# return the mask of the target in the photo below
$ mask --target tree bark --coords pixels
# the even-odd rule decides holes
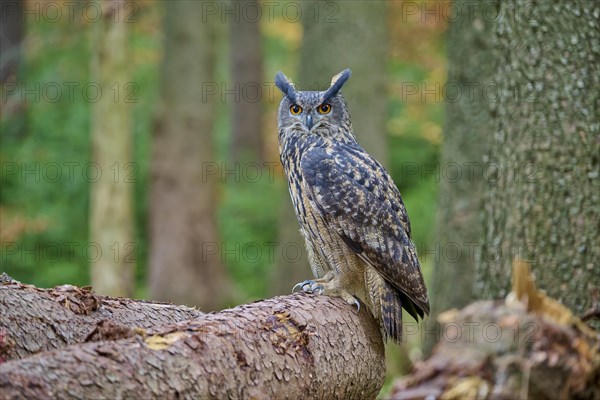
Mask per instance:
[[[261,118],[263,113],[261,94],[264,90],[262,74],[262,62],[263,58],[259,25],[260,13],[254,21],[250,10],[260,10],[261,6],[257,0],[244,1],[238,0],[232,0],[232,5],[238,11],[230,21],[231,65],[231,79],[235,88],[236,96],[231,109],[231,129],[230,160],[234,162],[263,161],[263,147]],[[247,12],[240,12],[242,6]]]
[[[6,399],[19,398],[287,398],[341,399],[352,398],[375,398],[383,382],[384,370],[384,348],[378,325],[364,306],[358,315],[342,299],[302,294],[275,298],[200,317],[129,338],[81,344],[3,364],[0,374],[0,389]]]
[[[101,296],[88,289],[65,285],[50,289],[40,289],[11,280],[4,274],[0,278],[0,307],[2,311],[0,322],[0,363],[7,360],[25,358],[41,352],[62,348],[73,344],[131,336],[136,328],[145,329],[174,323],[203,315],[200,311],[183,306]]]
[[[158,106],[153,139],[153,152],[151,164],[150,210],[150,296],[155,299],[182,304],[201,306],[203,310],[213,310],[222,307],[230,295],[229,283],[221,257],[216,221],[216,194],[219,174],[208,173],[216,168],[213,144],[213,129],[215,109],[214,96],[205,97],[206,85],[213,84],[214,50],[215,31],[213,18],[203,18],[203,2],[187,1],[166,2],[165,37],[165,57],[163,67],[160,102]]]
[[[2,93],[0,101],[0,122],[2,126],[2,139],[6,140],[10,138],[21,138],[28,133],[28,121],[26,117],[27,104],[22,93],[24,58],[23,42],[26,32],[24,20],[24,2],[20,0],[3,0],[1,4],[3,16],[0,25],[0,82]],[[9,160],[3,153],[2,157],[5,162]]]
[[[472,290],[476,261],[477,250],[481,244],[482,229],[480,221],[484,183],[483,174],[484,156],[488,151],[494,128],[491,116],[491,105],[482,88],[491,85],[495,65],[492,50],[493,21],[482,14],[483,10],[493,9],[494,3],[487,0],[472,8],[473,13],[464,12],[473,4],[467,0],[460,0],[454,2],[457,18],[451,22],[447,38],[448,70],[444,138],[441,155],[440,170],[454,169],[460,172],[457,179],[441,179],[438,205],[437,228],[437,248],[431,287],[432,312],[427,325],[433,325],[439,312],[453,308],[462,308],[474,299]],[[430,336],[426,346],[429,353],[434,342]],[[459,252],[449,252],[450,248],[456,248]]]
[[[122,9],[122,0],[107,1],[98,1],[97,5],[103,9],[102,17],[93,27],[94,41],[91,68],[94,81],[101,90],[98,100],[92,104],[92,158],[95,168],[90,174],[91,178],[90,213],[91,275],[91,283],[100,294],[129,297],[134,290],[135,245],[133,241],[133,184],[136,179],[135,175],[136,167],[131,158],[131,109],[128,94],[132,89],[129,72],[128,31],[128,23],[114,16]]]
[[[353,128],[359,142],[368,152],[384,165],[388,164],[386,121],[387,100],[386,73],[388,54],[387,44],[386,13],[387,5],[385,1],[330,1],[300,3],[302,10],[303,39],[300,51],[300,62],[297,77],[292,77],[297,87],[302,90],[324,90],[329,87],[331,78],[345,68],[351,68],[354,76],[344,87],[343,92],[351,112]],[[276,275],[275,287],[284,288],[290,287],[311,274],[306,257],[299,257],[292,260],[281,255],[275,262],[279,269]],[[300,236],[297,221],[287,192],[284,200],[287,204],[282,209],[279,227],[279,242],[283,244],[295,243],[304,251],[304,239]]]
[[[25,25],[23,21],[23,2],[20,0],[3,0],[2,7],[3,16],[0,25],[0,84],[17,81],[17,77],[22,58],[22,43],[25,31]]]
[[[600,32],[597,3],[582,0],[562,3],[517,1],[512,3],[501,2],[495,37],[495,57],[500,63],[493,79],[499,85],[494,115],[495,132],[486,173],[487,182],[484,212],[484,244],[477,270],[476,290],[482,297],[500,297],[508,292],[511,262],[515,257],[531,262],[539,286],[579,315],[592,305],[589,290],[600,282],[598,263],[600,256],[600,178],[599,174],[600,134],[599,114],[600,92],[594,89],[600,86]]]

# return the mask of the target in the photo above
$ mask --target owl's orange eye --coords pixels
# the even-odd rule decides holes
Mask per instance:
[[[318,107],[318,112],[321,114],[329,114],[332,108],[330,104],[324,103]]]
[[[301,113],[303,108],[296,104],[294,104],[290,106],[290,111],[293,115],[297,115]]]

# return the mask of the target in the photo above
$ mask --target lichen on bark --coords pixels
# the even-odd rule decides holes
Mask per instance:
[[[598,263],[600,259],[600,179],[599,172],[600,142],[600,124],[598,120],[600,101],[600,13],[598,2],[581,0],[561,3],[520,1],[500,3],[494,38],[494,57],[498,62],[494,79],[498,89],[493,107],[495,127],[487,166],[484,213],[484,237],[478,265],[475,290],[479,297],[501,297],[508,293],[510,279],[510,265],[515,257],[531,263],[539,286],[580,315],[592,305],[589,290],[600,282]]]

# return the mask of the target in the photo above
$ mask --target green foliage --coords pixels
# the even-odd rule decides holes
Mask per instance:
[[[3,119],[0,128],[0,161],[2,165],[0,205],[2,210],[2,230],[17,231],[13,236],[2,237],[1,269],[16,279],[43,287],[67,283],[78,285],[89,285],[89,264],[96,257],[93,245],[89,240],[88,217],[90,182],[94,180],[96,170],[91,163],[90,114],[94,94],[84,91],[85,86],[93,86],[89,72],[90,44],[89,26],[50,23],[42,21],[28,24],[28,43],[34,43],[27,48],[21,77],[24,87],[30,94],[22,92],[10,97],[14,101],[22,101],[25,112]],[[144,286],[147,252],[146,217],[148,210],[147,194],[152,116],[158,88],[158,56],[148,62],[139,62],[132,70],[132,81],[135,85],[133,120],[135,176],[131,176],[136,183],[134,191],[136,228],[135,233],[136,251],[138,286]],[[133,31],[132,48],[144,53],[156,52],[162,44],[155,38],[147,41],[147,35]],[[102,171],[104,178],[110,179],[114,171]],[[69,85],[77,84],[70,93]],[[52,87],[59,88],[59,92],[52,92]],[[119,92],[120,98],[127,93]]]
[[[255,299],[263,298],[269,292],[268,287],[270,270],[273,266],[275,252],[279,250],[277,243],[277,231],[281,192],[284,188],[284,182],[280,179],[271,179],[266,170],[262,170],[262,177],[256,181],[244,179],[224,183],[222,191],[221,206],[219,210],[219,228],[224,248],[233,252],[222,252],[223,261],[228,265],[230,274],[232,278],[244,292],[248,298]]]
[[[69,36],[67,32],[53,30],[52,24],[41,22],[33,26],[32,41],[38,45],[31,48],[24,61],[22,90],[10,99],[22,103],[25,112],[2,120],[0,159],[2,163],[2,188],[3,228],[12,226],[20,232],[15,242],[11,236],[2,240],[2,270],[23,281],[43,286],[61,283],[86,284],[88,280],[88,267],[83,267],[85,255],[84,247],[87,239],[87,209],[89,201],[89,184],[83,173],[89,160],[89,113],[81,90],[74,90],[71,97],[65,82],[89,83],[88,68],[79,68],[82,59],[87,60],[89,54],[87,35]]]
[[[401,193],[411,221],[413,239],[419,250],[424,246],[430,245],[433,239],[433,230],[437,198],[437,185],[435,173],[439,156],[439,147],[420,137],[410,136],[406,137],[390,137],[390,144],[391,153],[390,162],[390,172]]]

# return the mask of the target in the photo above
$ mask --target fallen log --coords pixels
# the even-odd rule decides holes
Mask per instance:
[[[43,353],[28,358],[5,362],[0,370],[0,390],[6,399],[27,398],[275,398],[364,399],[375,398],[383,383],[385,367],[383,342],[378,325],[364,306],[358,315],[341,299],[303,294],[294,294],[253,303],[153,330],[151,334],[138,331],[129,338],[71,345],[62,349]]]
[[[518,261],[513,268],[513,292],[504,300],[474,302],[461,310],[450,310],[438,316],[440,338],[429,358],[417,364],[410,375],[399,379],[388,394],[391,400],[410,400],[430,398],[455,399],[600,399],[600,348],[598,332],[592,329],[575,316],[567,308],[536,289],[527,264]]]
[[[170,304],[101,296],[87,288],[65,285],[50,289],[41,289],[31,285],[25,285],[13,280],[7,274],[1,274],[0,279],[0,363],[8,360],[24,358],[40,352],[57,349],[74,344],[92,341],[122,338],[132,336],[136,329],[147,329],[190,319],[202,315],[201,311],[188,307]]]

